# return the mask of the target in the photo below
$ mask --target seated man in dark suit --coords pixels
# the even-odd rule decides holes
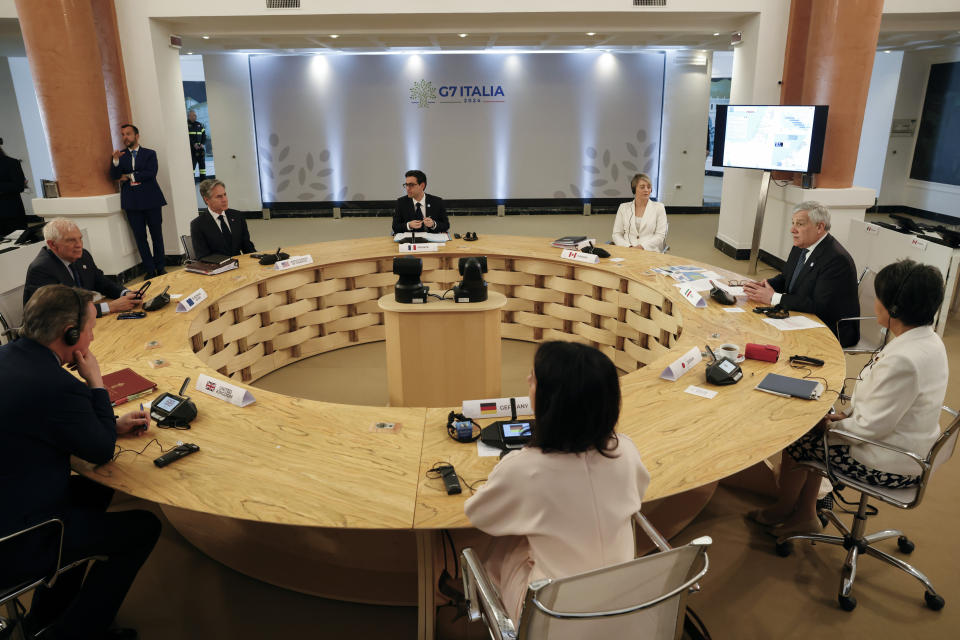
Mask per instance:
[[[213,254],[232,256],[256,251],[251,239],[245,218],[237,211],[228,208],[228,200],[224,183],[214,179],[207,179],[200,183],[199,190],[201,196],[208,207],[208,211],[200,213],[198,217],[192,220],[190,226],[191,238],[197,259]]]
[[[793,213],[791,229],[794,245],[788,257],[783,273],[771,279],[745,285],[749,300],[768,305],[778,305],[788,310],[813,313],[837,336],[841,345],[845,347],[855,345],[859,339],[859,327],[856,321],[843,323],[838,332],[838,321],[842,318],[860,316],[856,268],[852,257],[829,232],[831,226],[829,209],[817,202],[808,201],[797,205]]]
[[[42,638],[136,638],[135,630],[108,629],[139,570],[154,547],[161,529],[160,520],[149,511],[131,510],[107,512],[114,490],[71,473],[71,454],[98,465],[113,459],[118,436],[141,436],[149,426],[149,415],[141,409],[115,418],[96,357],[90,351],[96,314],[89,291],[58,284],[41,287],[26,306],[19,339],[0,348],[0,473],[1,486],[8,487],[0,514],[0,538],[55,517],[65,522],[62,566],[94,555],[108,558],[94,562],[87,573],[85,564],[61,574],[53,586],[36,590],[27,623],[31,634],[52,623]],[[59,535],[47,537],[41,534],[17,538],[17,547],[4,546],[0,559],[3,586],[46,573],[56,554]],[[64,370],[63,365],[73,366],[81,379]]]
[[[398,198],[393,220],[392,229],[394,234],[417,230],[427,233],[442,233],[449,230],[449,223],[442,198],[425,193],[427,178],[424,172],[417,170],[406,171],[404,186],[408,195]]]
[[[24,306],[38,288],[50,284],[60,284],[78,287],[99,293],[110,300],[96,304],[97,317],[110,313],[128,311],[141,303],[133,293],[107,277],[96,265],[90,253],[83,249],[82,235],[77,225],[67,218],[55,218],[46,224],[43,231],[46,245],[28,267],[23,296]]]

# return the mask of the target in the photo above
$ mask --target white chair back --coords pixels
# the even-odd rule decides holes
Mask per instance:
[[[561,640],[585,638],[623,638],[630,637],[658,640],[676,639],[682,630],[682,617],[686,609],[685,598],[691,586],[705,574],[708,566],[706,548],[710,540],[706,538],[689,545],[593,571],[557,580],[546,580],[531,584],[527,592],[518,627],[519,638]]]
[[[951,458],[955,450],[960,432],[960,414],[944,405],[943,410],[954,417],[953,419],[931,448],[930,457],[930,463],[931,473]]]

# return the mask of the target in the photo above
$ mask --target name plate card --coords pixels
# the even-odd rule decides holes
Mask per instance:
[[[561,257],[566,259],[578,261],[591,264],[597,264],[599,261],[599,256],[593,254],[585,253],[569,249],[564,249],[561,253]]]
[[[688,352],[672,363],[661,373],[660,377],[671,382],[676,380],[691,369],[698,363],[702,361],[702,356],[699,347],[693,347]]]
[[[406,253],[431,252],[437,252],[440,248],[445,246],[445,243],[427,243],[423,244],[401,243],[399,246],[399,253]]]
[[[512,417],[511,404],[511,398],[496,398],[494,399],[472,400],[462,402],[462,412],[466,417],[473,418]],[[517,415],[533,415],[529,397],[518,397],[513,399]]]
[[[285,270],[314,263],[311,255],[300,255],[291,257],[285,260],[277,261],[274,265],[275,270]]]
[[[201,392],[214,397],[228,402],[239,407],[244,407],[254,403],[254,398],[252,393],[248,390],[225,381],[210,377],[205,374],[202,374],[197,378],[196,389]]]
[[[191,294],[186,298],[177,303],[176,312],[186,312],[191,310],[199,303],[207,298],[207,294],[202,287]]]
[[[706,302],[700,294],[690,287],[682,287],[681,292],[685,299],[695,307],[704,308],[707,306]]]

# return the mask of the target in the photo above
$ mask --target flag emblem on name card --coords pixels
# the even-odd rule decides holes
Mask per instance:
[[[216,388],[216,383],[212,381],[207,381],[205,385],[206,390],[209,391],[214,391]]]
[[[489,402],[487,403],[480,403],[480,409],[481,413],[497,413],[497,404],[494,402]]]

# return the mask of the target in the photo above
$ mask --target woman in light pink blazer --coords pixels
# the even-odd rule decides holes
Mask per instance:
[[[615,367],[607,357],[594,348],[571,342],[545,342],[538,348],[528,380],[536,421],[531,440],[523,449],[509,454],[493,469],[487,482],[465,503],[465,513],[475,527],[498,538],[485,553],[484,564],[492,580],[498,585],[506,606],[518,621],[526,586],[536,579],[564,577],[633,559],[635,553],[632,515],[641,508],[641,499],[651,479],[634,444],[627,436],[613,432],[620,412],[620,389]]]

